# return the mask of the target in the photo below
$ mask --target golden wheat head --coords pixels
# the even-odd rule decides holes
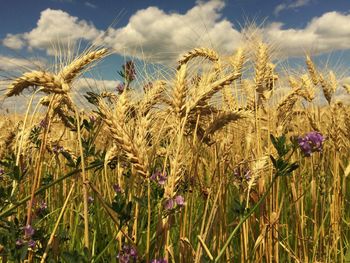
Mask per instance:
[[[66,88],[63,82],[55,75],[49,72],[41,71],[33,71],[31,72],[26,72],[20,77],[14,80],[9,86],[5,96],[8,97],[19,95],[21,93],[27,88],[31,86],[39,86],[43,87],[43,91],[50,93],[50,92],[57,93],[65,93]]]
[[[108,54],[108,50],[104,48],[103,49],[92,51],[73,60],[70,64],[63,68],[59,74],[59,75],[63,80],[63,81],[67,83],[71,83],[75,77],[76,78],[79,74],[81,74],[84,69],[90,64],[101,59]]]

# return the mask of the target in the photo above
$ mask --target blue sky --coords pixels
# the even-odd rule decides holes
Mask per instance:
[[[127,56],[146,61],[171,65],[182,53],[199,46],[213,47],[222,54],[232,53],[241,44],[242,28],[246,23],[254,21],[261,26],[260,33],[278,47],[281,59],[288,58],[290,64],[301,61],[306,51],[311,53],[316,60],[325,61],[338,65],[339,62],[350,68],[350,0],[242,0],[207,0],[203,1],[183,0],[170,1],[164,0],[32,0],[2,0],[0,12],[0,68],[5,75],[15,75],[31,66],[44,65],[53,58],[54,50],[51,45],[59,39],[61,43],[77,43],[82,39],[84,43],[92,43],[105,31],[104,37],[100,38],[103,45],[114,50],[117,55],[107,58],[101,65],[99,78],[112,87],[117,79],[116,72]],[[107,27],[113,26],[106,32]]]
[[[2,0],[2,5],[0,11],[1,22],[0,31],[0,37],[4,38],[7,33],[17,33],[26,32],[34,28],[40,16],[40,12],[48,8],[62,10],[74,16],[93,22],[96,27],[103,29],[109,26],[112,22],[120,13],[124,14],[120,17],[117,27],[126,25],[131,15],[140,9],[144,9],[150,6],[155,6],[167,12],[171,12],[183,13],[196,5],[196,1],[190,0],[178,0],[174,1],[160,0],[91,0],[87,1],[83,0]],[[287,27],[299,28],[304,26],[313,18],[330,11],[349,12],[350,8],[350,1],[346,0],[320,0],[304,1],[306,4],[299,7],[283,9],[277,17],[274,13],[275,8],[279,5],[284,4],[289,5],[298,1],[270,0],[231,0],[225,1],[226,5],[222,12],[222,14],[234,23],[242,23],[247,18],[248,20],[256,18],[261,21],[266,18],[270,21],[277,21],[285,23]]]

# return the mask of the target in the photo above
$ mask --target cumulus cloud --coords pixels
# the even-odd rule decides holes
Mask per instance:
[[[81,78],[76,81],[73,86],[73,90],[78,91],[86,90],[85,91],[91,90],[96,92],[107,91],[116,91],[116,86],[120,83],[118,82],[120,81],[116,80],[96,79],[87,77],[88,78]]]
[[[28,42],[31,47],[37,48],[46,49],[50,52],[53,42],[65,43],[77,41],[77,40],[81,39],[90,41],[96,39],[100,32],[91,24],[84,20],[80,20],[76,17],[70,15],[62,10],[57,10],[47,9],[42,12],[36,28],[29,32],[25,33],[24,37]]]
[[[13,49],[17,50],[23,48],[24,44],[25,44],[21,34],[9,34],[11,33],[7,34],[4,40],[2,40],[2,44],[7,47],[11,49]]]
[[[10,71],[19,71],[23,72],[24,71],[42,68],[44,68],[45,64],[46,61],[42,58],[27,58],[29,59],[17,58],[10,57],[8,56],[0,55],[0,70],[3,71],[9,72]]]
[[[328,52],[332,51],[350,49],[350,28],[347,26],[350,22],[350,14],[343,14],[335,11],[326,13],[319,17],[314,18],[307,24],[305,28],[297,29],[290,28],[285,30],[282,23],[273,23],[263,29],[265,37],[278,45],[284,55],[289,56],[293,56],[302,55],[306,52],[310,52],[314,54]]]
[[[118,28],[109,28],[104,34],[91,23],[73,16],[61,10],[46,9],[42,11],[36,27],[30,31],[14,35],[9,33],[3,41],[4,45],[17,49],[25,47],[45,50],[49,54],[54,54],[53,44],[69,43],[73,44],[82,39],[86,41],[98,43],[114,49],[117,54],[131,56],[156,62],[166,63],[173,62],[183,53],[195,47],[201,46],[214,48],[221,54],[231,54],[242,42],[242,32],[235,28],[233,24],[226,18],[222,16],[222,11],[225,5],[224,1],[212,0],[207,2],[197,1],[196,5],[184,13],[169,13],[154,6],[139,10],[132,15],[125,26]],[[333,11],[314,18],[303,28],[286,28],[284,24],[277,22],[271,23],[258,30],[268,40],[277,45],[283,56],[299,56],[309,52],[313,54],[346,49],[350,49],[350,28],[346,25],[350,23],[350,14]],[[296,8],[308,4],[312,0],[299,0],[288,4],[284,8]]]
[[[129,23],[124,27],[116,29],[110,29],[107,33],[104,41],[108,46],[112,46],[119,54],[131,55],[141,58],[149,58],[154,61],[165,62],[173,61],[181,54],[195,47],[202,46],[211,47],[224,54],[231,53],[241,44],[242,32],[235,29],[232,23],[222,16],[222,11],[225,2],[219,1],[210,1],[205,3],[199,1],[195,7],[182,14],[165,12],[156,7],[150,7],[146,9],[140,10],[130,17]],[[300,56],[308,52],[315,54],[350,48],[350,30],[348,26],[350,22],[350,15],[334,11],[314,18],[303,28],[298,29],[285,27],[282,23],[276,22],[267,25],[259,30],[262,36],[277,46],[282,56]],[[291,3],[287,8],[297,8],[311,2],[304,0]]]
[[[106,44],[112,47],[119,53],[144,58],[149,58],[155,61],[162,62],[169,61],[169,58],[176,59],[179,54],[195,47],[202,46],[213,47],[219,51],[232,52],[238,44],[240,40],[240,32],[236,30],[231,22],[221,16],[221,11],[225,4],[221,1],[210,1],[205,3],[199,2],[191,9],[184,14],[174,13],[167,13],[156,7],[150,7],[146,9],[140,10],[130,17],[129,23],[125,27],[108,30],[107,34],[104,40]]]
[[[289,9],[295,9],[310,4],[311,0],[294,0],[294,1],[288,4],[284,3],[277,5],[274,10],[274,14],[277,16],[281,11]]]
[[[47,10],[42,11],[36,27],[29,32],[13,35],[9,33],[3,41],[4,45],[14,48],[21,48],[25,45],[30,48],[42,49],[47,51],[47,53],[52,55],[55,51],[53,46],[58,43],[61,45],[74,44],[76,41],[81,40],[93,41],[100,35],[101,31],[97,30],[93,24],[84,20],[80,20],[76,17],[72,16],[61,10],[45,9]]]

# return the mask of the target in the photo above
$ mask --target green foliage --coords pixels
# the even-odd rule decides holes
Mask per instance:
[[[271,133],[270,138],[272,143],[278,154],[278,155],[277,159],[271,155],[270,154],[270,158],[276,171],[276,175],[279,176],[287,176],[289,175],[300,166],[297,162],[290,163],[286,157],[289,154],[295,150],[295,144],[289,144],[287,143],[285,135],[280,136],[276,138]]]
[[[116,193],[116,194],[112,203],[112,208],[118,215],[119,222],[120,226],[121,227],[126,224],[130,221],[133,215],[133,205],[132,201],[127,201],[126,197],[121,193]]]

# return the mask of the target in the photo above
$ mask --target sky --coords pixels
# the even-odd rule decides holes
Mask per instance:
[[[291,62],[301,60],[307,51],[317,60],[337,65],[341,63],[346,67],[350,67],[350,0],[200,0],[178,0],[174,1],[162,0],[6,0],[0,0],[0,75],[15,76],[29,68],[45,67],[52,62],[59,43],[64,46],[82,43],[82,46],[98,42],[114,51],[115,55],[104,60],[99,67],[98,78],[103,85],[111,88],[115,86],[118,80],[117,72],[128,57],[142,61],[171,65],[185,52],[193,48],[201,46],[215,48],[220,54],[232,54],[241,43],[243,27],[254,22],[259,25],[261,34],[278,47],[280,58],[287,59]]]

